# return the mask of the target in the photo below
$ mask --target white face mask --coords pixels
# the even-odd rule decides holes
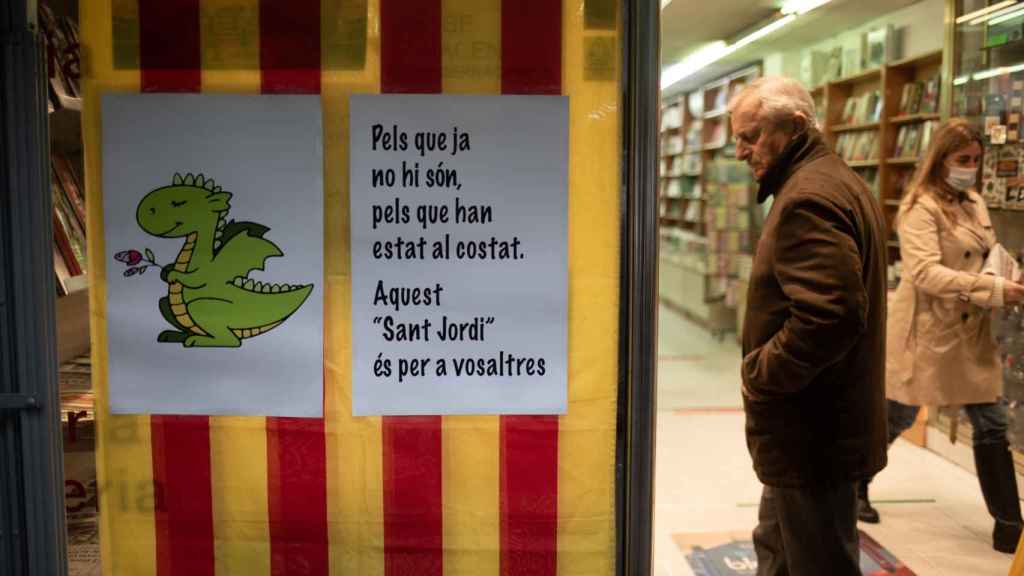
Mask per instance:
[[[953,188],[961,192],[966,191],[974,186],[976,182],[977,170],[973,168],[968,168],[952,166],[947,166],[948,170],[948,175],[945,181]]]

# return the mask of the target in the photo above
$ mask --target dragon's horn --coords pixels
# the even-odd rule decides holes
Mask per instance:
[[[201,174],[197,174],[196,177],[195,181],[195,185],[198,187],[205,187],[205,179],[203,175]]]
[[[172,185],[182,185],[184,181],[180,173],[175,173],[172,180]]]
[[[188,186],[192,186],[195,185],[195,177],[193,174],[189,173],[185,176],[183,183]]]
[[[207,178],[204,185],[202,186],[207,190],[213,192],[215,192],[217,187],[216,186],[214,180],[211,178]]]

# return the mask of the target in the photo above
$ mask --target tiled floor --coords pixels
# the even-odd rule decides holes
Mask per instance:
[[[722,343],[663,306],[660,314],[658,420],[656,455],[655,572],[656,576],[692,576],[683,555],[671,538],[674,533],[749,531],[754,527],[761,487],[752,470],[744,439],[738,375],[740,353],[734,337]],[[860,526],[920,576],[1006,576],[1012,557],[992,551],[990,543],[991,520],[985,508],[975,475],[934,454],[900,440],[890,450],[890,463],[872,485],[872,497],[882,516],[882,524]]]

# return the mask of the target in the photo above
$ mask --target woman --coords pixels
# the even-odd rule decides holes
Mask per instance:
[[[1024,285],[980,272],[996,240],[987,209],[976,189],[983,148],[980,134],[964,119],[952,119],[939,127],[905,194],[897,218],[904,275],[894,295],[890,298],[887,337],[886,386],[890,444],[915,422],[920,406],[963,406],[973,426],[973,448],[977,473],[986,505],[994,519],[993,548],[1013,554],[1023,526],[1013,463],[1008,447],[1006,410],[995,401],[1002,390],[1002,366],[999,352],[990,335],[990,310],[1024,300]],[[860,519],[878,523],[878,516],[869,503],[866,482],[861,486]]]

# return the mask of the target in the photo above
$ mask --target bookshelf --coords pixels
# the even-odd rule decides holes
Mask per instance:
[[[833,148],[869,185],[885,208],[890,264],[894,264],[900,257],[893,225],[905,184],[916,168],[921,152],[927,147],[931,133],[942,119],[939,106],[943,51],[937,51],[889,63],[878,68],[826,83],[810,91],[818,109],[819,123],[827,141]]]
[[[663,102],[661,119],[660,218],[662,229],[662,300],[720,336],[737,328],[737,303],[745,292],[745,282],[738,276],[745,267],[737,260],[749,252],[758,235],[753,224],[761,220],[754,214],[753,183],[746,166],[735,160],[735,150],[730,140],[728,102],[733,95],[761,74],[760,66],[752,66],[722,77],[694,91]]]
[[[889,260],[892,265],[899,260],[899,246],[893,224],[905,186],[916,167],[920,156],[928,146],[932,132],[941,121],[940,100],[943,57],[941,50],[892,63],[885,66],[886,94],[885,107],[887,111],[883,142],[884,166],[882,184],[882,197],[889,237],[893,239],[889,248]]]
[[[81,97],[78,80],[79,68],[79,44],[74,6],[67,3],[53,2],[39,4],[40,26],[44,34],[49,74],[48,85],[51,190],[54,213],[54,240],[53,253],[57,294],[56,308],[58,361],[64,363],[88,351],[89,338],[88,286],[86,264],[86,216],[81,118]]]

